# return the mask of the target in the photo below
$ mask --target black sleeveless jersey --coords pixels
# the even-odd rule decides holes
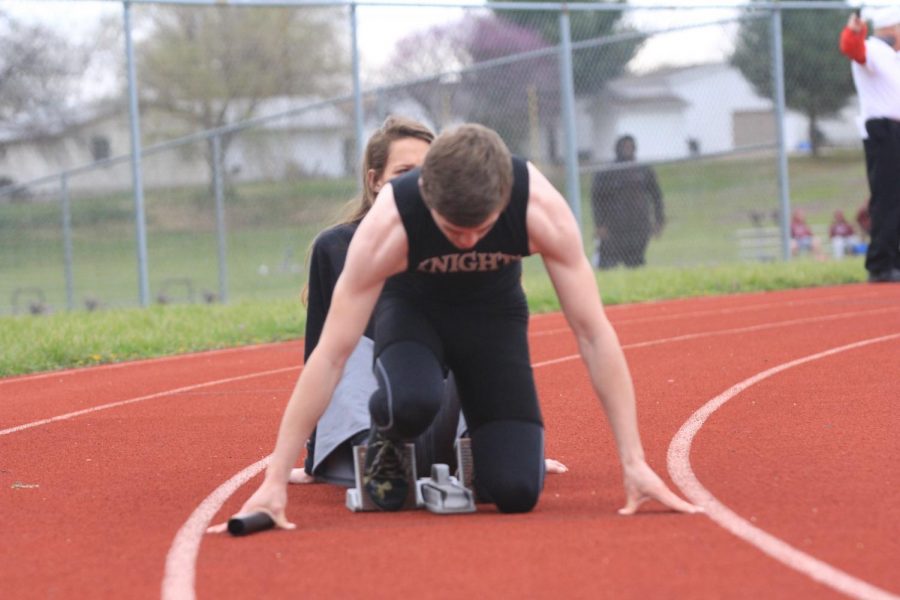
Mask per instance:
[[[521,259],[529,254],[529,244],[526,224],[526,215],[529,192],[529,177],[526,161],[513,156],[513,184],[510,201],[490,231],[471,249],[461,250],[452,244],[438,227],[423,200],[418,185],[421,170],[415,169],[391,181],[396,204],[408,238],[408,270],[390,279],[385,288],[387,292],[396,291],[423,295],[432,300],[447,302],[475,300],[488,301],[508,298],[507,293],[521,298]]]

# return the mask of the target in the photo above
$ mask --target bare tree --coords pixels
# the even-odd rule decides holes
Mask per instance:
[[[346,53],[340,42],[338,20],[333,9],[236,7],[231,6],[211,7],[158,7],[149,12],[148,34],[137,47],[139,80],[142,100],[187,119],[203,129],[211,129],[242,121],[254,115],[261,101],[278,96],[320,96],[332,94],[343,88],[347,80]],[[232,136],[222,136],[223,157],[227,151]]]
[[[451,108],[457,88],[458,72],[471,65],[473,60],[469,51],[469,35],[467,26],[472,19],[459,21],[432,27],[400,39],[396,44],[383,74],[385,81],[395,84],[407,84],[396,91],[400,94],[405,94],[417,101],[438,129],[442,128],[452,119]]]
[[[542,117],[549,118],[558,108],[558,74],[555,54],[540,51],[549,49],[549,45],[538,32],[489,15],[471,16],[406,37],[397,43],[386,74],[395,82],[412,81],[400,91],[418,101],[439,128],[453,118],[480,122],[497,130],[514,150],[521,151],[529,132],[529,103],[539,109]]]
[[[0,11],[0,120],[8,132],[33,135],[49,133],[57,130],[66,123],[73,96],[85,61],[85,55],[79,48],[75,47],[54,31],[40,25],[25,24]]]

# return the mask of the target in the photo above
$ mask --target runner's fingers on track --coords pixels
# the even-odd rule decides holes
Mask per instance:
[[[296,525],[288,521],[285,512],[287,501],[287,490],[285,485],[271,484],[264,481],[260,488],[250,497],[237,514],[250,514],[256,512],[266,512],[271,516],[276,528],[291,530],[295,529]],[[207,529],[207,533],[221,533],[227,529],[227,523],[212,526]]]
[[[560,474],[564,473],[568,471],[568,467],[561,462],[554,459],[547,458],[549,459],[545,459],[545,469],[548,474]]]
[[[692,514],[703,512],[703,509],[684,500],[671,491],[652,469],[645,462],[633,467],[625,468],[625,479],[626,505],[617,512],[621,515],[634,515],[641,505],[648,500],[656,500],[676,511]]]
[[[216,534],[225,533],[227,530],[227,522],[223,522],[215,525],[213,525],[207,528],[206,533],[211,534]]]

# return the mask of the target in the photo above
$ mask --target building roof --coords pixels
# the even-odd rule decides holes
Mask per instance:
[[[687,78],[699,77],[730,68],[726,63],[704,63],[693,65],[670,67],[665,67],[644,73],[625,75],[610,81],[606,87],[606,92],[615,100],[631,103],[650,103],[687,105],[688,103],[677,91],[677,83]]]

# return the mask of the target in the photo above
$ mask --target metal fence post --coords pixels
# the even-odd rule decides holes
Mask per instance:
[[[568,201],[580,227],[581,224],[581,201],[575,118],[574,81],[572,59],[572,50],[569,13],[564,6],[559,15],[560,38],[561,42],[559,59],[560,75],[560,90],[565,142],[565,163],[567,194]]]
[[[790,215],[791,211],[788,159],[787,155],[785,126],[786,110],[782,27],[782,15],[780,7],[774,7],[771,14],[772,62],[773,91],[775,108],[775,116],[778,151],[778,172],[782,258],[788,261],[791,257]]]
[[[356,155],[353,165],[362,162],[365,140],[363,110],[360,77],[360,66],[358,40],[357,6],[355,2],[350,5],[351,44],[352,78],[354,104]],[[361,180],[357,179],[359,190],[363,192]]]
[[[73,247],[71,226],[71,205],[68,187],[68,173],[63,172],[60,177],[62,218],[64,253],[64,266],[66,297],[67,310],[74,310],[74,287],[73,264]]]
[[[226,249],[226,235],[222,167],[222,155],[220,135],[214,135],[212,139],[213,163],[213,182],[215,202],[217,241],[217,251],[219,286],[219,296],[221,304],[227,302],[228,296],[228,279]]]
[[[126,49],[128,87],[131,133],[131,158],[133,189],[135,210],[135,219],[138,271],[139,297],[141,306],[145,307],[149,306],[149,283],[147,255],[146,225],[141,164],[141,143],[140,124],[131,22],[131,0],[123,0],[125,45]]]

